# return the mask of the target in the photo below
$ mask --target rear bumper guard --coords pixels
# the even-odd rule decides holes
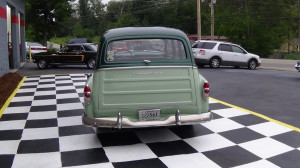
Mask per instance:
[[[94,118],[88,117],[85,113],[82,117],[82,123],[87,126],[99,127],[114,128],[120,129],[123,128],[145,127],[147,127],[166,126],[177,125],[187,125],[196,124],[209,121],[212,120],[213,116],[211,112],[203,113],[204,114],[185,115],[181,115],[179,110],[177,110],[174,116],[171,116],[165,120],[145,121],[141,121],[133,122],[126,118],[122,117],[122,113],[118,113],[118,116],[114,117],[98,118]]]

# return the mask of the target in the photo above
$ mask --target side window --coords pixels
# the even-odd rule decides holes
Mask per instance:
[[[232,49],[230,45],[226,44],[220,44],[218,48],[218,50],[223,51],[232,52]]]
[[[244,53],[244,49],[243,51],[240,47],[236,46],[232,46],[232,51],[238,53]]]

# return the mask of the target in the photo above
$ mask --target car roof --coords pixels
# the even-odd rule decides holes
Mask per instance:
[[[68,46],[72,46],[85,45],[96,45],[92,43],[74,43],[72,44],[65,44]]]
[[[185,33],[180,30],[172,28],[162,27],[125,27],[123,28],[117,28],[106,31],[103,35],[104,38],[107,39],[124,37],[125,39],[125,36],[155,36],[159,37],[166,36],[175,36],[180,37],[187,38]]]

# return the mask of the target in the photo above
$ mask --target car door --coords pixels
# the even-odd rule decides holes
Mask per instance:
[[[233,53],[233,58],[236,65],[244,64],[247,63],[248,60],[247,53],[245,50],[240,47],[235,45],[231,45]]]
[[[67,45],[64,51],[59,53],[60,59],[59,57],[60,62],[70,63],[74,63],[83,62],[84,58],[83,51],[84,50],[82,46],[80,45],[69,45],[68,47]]]
[[[218,47],[218,55],[220,56],[222,60],[222,64],[224,65],[228,65],[232,64],[233,61],[234,63],[234,58],[231,45],[227,44],[225,44],[221,43]]]

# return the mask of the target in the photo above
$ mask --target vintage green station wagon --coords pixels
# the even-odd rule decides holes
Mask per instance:
[[[119,28],[110,30],[104,33],[99,46],[95,69],[94,73],[89,76],[84,90],[84,104],[85,112],[82,118],[83,124],[90,126],[108,128],[129,128],[194,124],[206,121],[210,121],[212,117],[209,107],[208,99],[209,93],[209,85],[205,78],[199,74],[198,69],[194,61],[192,50],[187,36],[181,31],[176,29],[160,27],[129,27],[127,28]]]

